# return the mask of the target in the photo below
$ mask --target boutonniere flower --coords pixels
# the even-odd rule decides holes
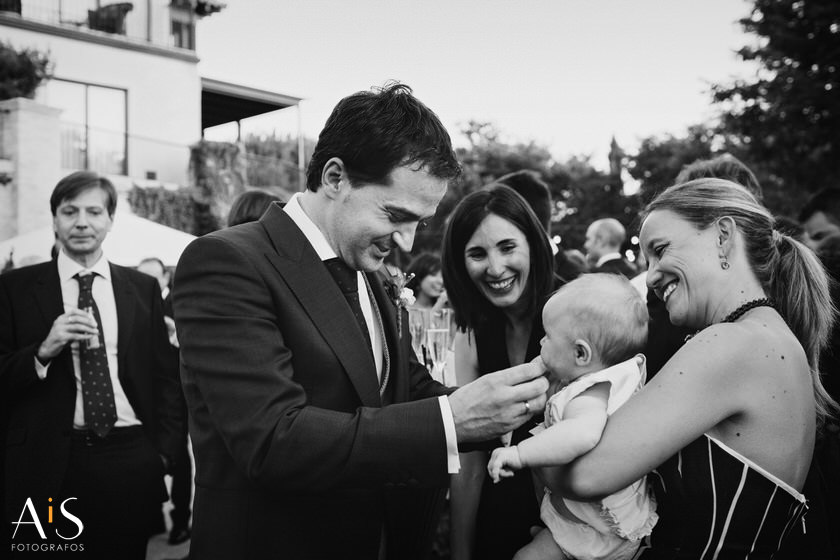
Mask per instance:
[[[397,325],[399,337],[402,338],[402,312],[405,308],[414,304],[416,300],[412,290],[405,285],[414,278],[414,274],[405,275],[398,267],[386,264],[385,267],[389,277],[385,286],[386,292],[390,299],[397,309]]]

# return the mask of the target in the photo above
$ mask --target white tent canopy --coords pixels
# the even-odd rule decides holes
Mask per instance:
[[[158,257],[167,267],[175,267],[182,252],[195,236],[151,221],[126,212],[116,211],[112,229],[103,243],[103,249],[108,260],[116,264],[133,267],[137,266],[143,258]],[[0,262],[4,261],[12,250],[15,265],[20,266],[49,260],[54,237],[51,225],[0,242]]]

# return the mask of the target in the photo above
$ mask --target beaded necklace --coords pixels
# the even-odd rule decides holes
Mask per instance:
[[[775,303],[768,297],[751,300],[746,302],[737,308],[723,319],[720,323],[730,323],[734,322],[743,316],[747,312],[755,308],[765,306],[775,308]],[[686,342],[700,331],[685,336],[685,342]]]
[[[759,307],[766,306],[775,308],[775,303],[769,298],[764,298],[754,299],[743,304],[736,309],[724,318],[721,322],[725,323],[730,322],[734,322],[750,310]]]

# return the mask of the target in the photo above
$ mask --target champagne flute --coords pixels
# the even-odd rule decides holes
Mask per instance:
[[[100,347],[99,334],[97,331],[97,334],[91,336],[87,339],[86,344],[86,348],[91,349],[96,349]],[[95,315],[93,312],[93,307],[84,307],[82,310],[96,323]],[[97,324],[97,330],[99,327],[98,322]]]
[[[411,337],[413,349],[419,361],[424,362],[425,333],[428,323],[428,311],[417,307],[408,307],[409,325],[409,330]]]
[[[431,328],[426,331],[427,348],[429,355],[429,359],[431,363],[431,373],[433,378],[443,384],[444,378],[444,369],[446,365],[447,355],[449,344],[449,328]]]

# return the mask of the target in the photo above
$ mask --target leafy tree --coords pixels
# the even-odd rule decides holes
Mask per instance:
[[[825,186],[840,186],[840,84],[838,78],[840,63],[840,3],[835,0],[755,0],[750,16],[740,21],[745,30],[758,36],[757,45],[740,48],[739,54],[744,60],[759,62],[760,69],[755,79],[736,81],[732,84],[713,86],[714,99],[725,109],[720,128],[728,143],[743,151],[738,157],[752,163],[765,191],[765,199],[770,209],[782,210],[800,206],[809,193]]]
[[[622,181],[619,176],[603,173],[590,165],[589,158],[573,157],[567,162],[558,166],[569,178],[567,194],[564,201],[555,201],[564,204],[566,216],[559,217],[551,230],[561,236],[563,247],[581,249],[585,240],[586,229],[594,221],[601,218],[611,217],[620,221],[628,231],[634,230],[639,208],[638,197],[624,195]]]
[[[585,230],[593,220],[612,215],[629,227],[637,213],[638,205],[635,198],[623,196],[620,178],[603,173],[594,168],[587,157],[573,157],[565,162],[556,162],[547,148],[534,142],[512,143],[504,141],[499,131],[490,123],[470,121],[461,132],[467,141],[467,146],[455,150],[463,167],[463,175],[457,183],[451,186],[439,207],[435,218],[426,226],[418,229],[414,252],[425,250],[439,250],[447,218],[457,203],[467,194],[506,174],[524,169],[536,171],[549,186],[555,206],[552,222],[552,234],[560,235],[566,248],[580,248],[585,238]],[[397,265],[402,262],[398,256]]]
[[[713,157],[712,144],[714,132],[704,125],[695,125],[688,128],[684,136],[667,135],[661,138],[653,136],[643,139],[637,153],[631,156],[628,169],[632,177],[640,182],[638,194],[641,204],[645,204],[665,188],[671,185],[682,167],[695,161]]]

